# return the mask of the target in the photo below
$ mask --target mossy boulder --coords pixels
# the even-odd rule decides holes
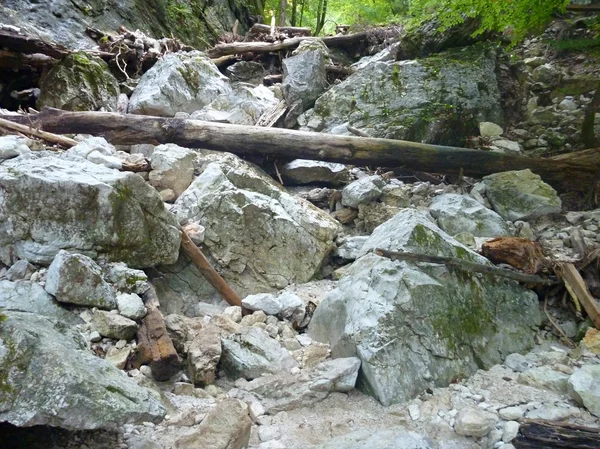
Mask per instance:
[[[467,135],[478,135],[478,124],[482,120],[502,124],[502,111],[496,70],[496,51],[483,45],[470,48],[457,49],[424,59],[398,62],[372,62],[318,98],[313,108],[298,118],[300,129],[350,135],[346,128],[350,125],[375,137],[388,138],[451,145],[463,145]]]
[[[103,108],[108,111],[116,110],[119,88],[117,79],[112,75],[107,64],[100,58],[81,52],[69,55],[51,69],[42,79],[40,85],[41,94],[38,101],[38,105],[73,111],[94,111]]]
[[[205,107],[222,94],[231,93],[229,79],[222,75],[211,60],[199,52],[179,52],[181,53],[168,54],[142,76],[130,99],[129,112],[135,114],[166,116],[173,116],[178,112],[192,113]]]
[[[333,358],[355,355],[362,360],[358,386],[386,405],[410,400],[428,388],[447,386],[455,380],[502,362],[509,353],[525,351],[533,346],[535,331],[540,322],[537,295],[514,282],[476,274],[436,264],[395,261],[377,255],[372,251],[377,248],[452,257],[488,265],[487,260],[464,246],[442,231],[422,213],[411,209],[405,209],[377,228],[361,248],[361,257],[354,262],[333,291],[318,306],[309,327],[309,334],[315,340],[330,343]]]
[[[37,314],[18,311],[3,311],[5,318],[0,321],[0,420],[21,427],[45,425],[73,430],[94,429],[117,426],[129,423],[156,422],[162,420],[166,412],[159,400],[155,399],[150,392],[126,376],[109,363],[98,357],[86,348],[86,343],[78,332],[71,330],[65,322]]]
[[[179,226],[175,217],[166,210],[158,193],[137,174],[113,170],[86,160],[72,161],[53,156],[36,159],[12,159],[0,165],[0,237],[0,260],[9,266],[17,259],[24,259],[36,263],[49,265],[61,249],[72,251],[95,258],[101,255],[110,261],[122,261],[135,268],[143,268],[162,263],[174,263],[178,257],[180,242]]]

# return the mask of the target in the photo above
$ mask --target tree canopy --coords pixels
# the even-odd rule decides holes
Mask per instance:
[[[287,3],[286,21],[293,26],[310,26],[317,34],[330,33],[339,24],[361,26],[398,22],[399,21],[413,23],[435,18],[443,29],[460,23],[468,17],[481,20],[480,28],[474,33],[479,34],[486,31],[495,31],[502,32],[508,29],[518,40],[530,32],[538,31],[549,21],[553,13],[565,10],[570,0],[355,0],[351,2],[344,0],[289,0],[285,2],[278,0],[267,0],[265,6],[265,20],[269,21],[271,16],[279,17],[280,4]]]

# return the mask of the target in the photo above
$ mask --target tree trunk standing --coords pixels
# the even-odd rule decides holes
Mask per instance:
[[[7,120],[32,126],[54,133],[89,134],[106,137],[112,144],[172,143],[191,148],[205,148],[210,150],[231,152],[240,155],[267,155],[290,159],[307,159],[384,167],[398,167],[431,173],[457,174],[462,169],[465,176],[479,177],[503,171],[529,169],[560,191],[576,191],[588,193],[595,187],[595,178],[599,169],[598,165],[583,164],[461,148],[387,139],[355,137],[272,128],[237,125],[181,119],[101,112],[68,112],[46,107],[41,113],[28,116],[4,116]]]
[[[301,0],[301,7],[300,14],[300,18],[298,26],[302,27],[304,11],[306,0]]]
[[[292,3],[292,9],[291,22],[291,26],[294,27],[296,26],[297,10],[298,1],[297,0],[293,0]]]
[[[278,25],[281,27],[284,27],[286,23],[286,18],[287,0],[280,0],[280,4],[279,19]]]
[[[321,13],[320,25],[316,34],[317,35],[321,32],[324,26],[325,20],[328,4],[328,0],[323,0],[323,7]]]
[[[587,147],[593,147],[595,143],[595,133],[594,129],[595,119],[595,115],[600,107],[600,85],[598,85],[595,90],[594,97],[593,95],[592,100],[586,108],[585,113],[584,120],[582,125],[581,134],[582,143]]]
[[[323,0],[319,0],[317,8],[316,17],[316,25],[315,30],[313,35],[317,37],[319,33],[321,28],[320,22],[321,12],[323,5]]]

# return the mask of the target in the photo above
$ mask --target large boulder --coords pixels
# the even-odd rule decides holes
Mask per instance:
[[[108,111],[116,110],[119,91],[118,81],[111,73],[107,64],[101,58],[81,52],[70,54],[52,68],[42,79],[40,85],[40,96],[38,100],[38,106],[45,106],[74,111],[94,111],[103,108]]]
[[[199,52],[167,54],[142,76],[130,99],[128,112],[135,114],[166,116],[173,116],[178,112],[184,112],[191,113],[202,108],[210,103],[223,93],[227,93],[231,91],[229,80],[219,72],[218,68],[209,59]]]
[[[10,266],[15,259],[23,259],[42,264],[50,264],[58,252],[63,249],[95,257],[103,254],[109,260],[123,261],[133,267],[142,268],[162,263],[174,263],[177,259],[180,243],[180,236],[176,220],[165,208],[157,192],[138,175],[130,172],[121,172],[85,161],[69,161],[56,157],[45,157],[33,160],[11,159],[0,165],[0,189],[3,193],[0,197],[0,260]]]
[[[480,121],[502,122],[502,111],[496,71],[496,54],[494,50],[480,46],[461,50],[454,50],[438,56],[418,60],[395,62],[374,62],[350,76],[342,83],[334,86],[317,100],[314,107],[298,118],[300,129],[350,135],[347,129],[350,125],[374,137],[388,138],[451,145],[463,145],[467,136],[477,134],[477,126]]]
[[[439,226],[447,233],[453,236],[460,233],[467,232],[477,237],[488,237],[509,236],[510,232],[504,220],[501,216],[487,208],[473,198],[465,195],[451,194],[446,194],[438,196],[434,199],[429,209],[432,216],[436,219]]]
[[[254,87],[242,83],[234,85],[233,90],[224,93],[220,95],[208,105],[190,115],[190,119],[219,122],[244,125],[255,125],[263,113],[278,103],[278,101],[272,91],[262,85]]]
[[[532,218],[561,211],[561,201],[556,191],[549,185],[542,181],[541,177],[526,169],[519,171],[511,171],[492,174],[483,178],[486,195],[495,211],[506,220],[514,221]]]
[[[250,164],[232,155],[223,155],[207,165],[203,172],[177,200],[172,210],[181,222],[196,222],[205,228],[204,250],[214,261],[223,276],[242,297],[252,293],[272,291],[283,288],[289,284],[307,282],[317,273],[326,257],[334,247],[333,240],[338,230],[338,224],[327,214],[307,202],[293,197],[281,189],[265,174]],[[178,290],[178,295],[197,303],[198,292],[192,291],[189,296],[186,292],[191,288],[200,290],[204,296],[208,292],[200,286],[204,281],[198,273],[188,276],[194,287],[182,285],[175,278],[173,289]],[[191,267],[182,261],[172,277],[181,279]],[[165,303],[171,301],[166,294]]]
[[[86,343],[79,334],[68,327],[68,322],[51,313],[40,314],[25,312],[3,310],[4,316],[0,323],[0,420],[22,427],[46,425],[74,430],[103,428],[133,422],[159,422],[166,413],[160,402],[153,397],[149,390],[139,386],[112,365],[86,349]]]
[[[386,405],[409,400],[427,388],[447,385],[457,378],[502,362],[508,354],[529,349],[534,343],[534,334],[540,318],[536,294],[511,281],[485,278],[475,274],[437,264],[419,264],[392,260],[376,255],[372,251],[377,248],[459,258],[486,265],[490,263],[442,231],[423,214],[411,209],[405,209],[377,228],[361,249],[361,257],[352,264],[336,288],[317,307],[310,325],[310,336],[315,340],[330,343],[333,357],[357,356],[363,361],[358,386]]]
[[[585,365],[574,373],[568,380],[568,391],[571,397],[589,410],[589,412],[600,418],[600,365]]]

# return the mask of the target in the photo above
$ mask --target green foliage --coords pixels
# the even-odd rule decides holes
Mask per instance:
[[[475,31],[474,36],[487,31],[505,32],[509,31],[513,40],[519,40],[529,33],[539,31],[546,25],[555,11],[564,11],[570,0],[412,0],[410,10],[411,14],[418,20],[435,18],[444,30],[461,23],[467,18],[478,18],[481,22],[479,29]]]

